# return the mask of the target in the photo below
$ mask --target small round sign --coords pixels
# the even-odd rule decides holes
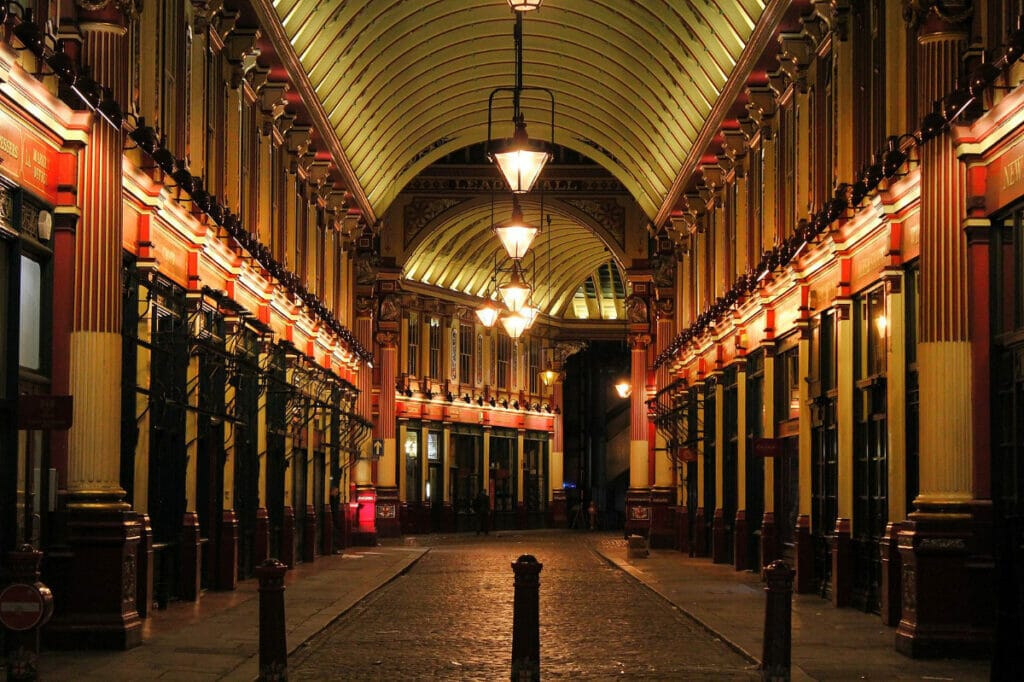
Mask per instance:
[[[8,586],[0,594],[0,623],[9,630],[20,631],[29,630],[38,626],[44,617],[45,609],[44,599],[38,588],[32,585],[21,583],[16,583]]]

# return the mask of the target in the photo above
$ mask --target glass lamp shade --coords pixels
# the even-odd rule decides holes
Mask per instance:
[[[526,330],[528,322],[527,318],[519,312],[514,312],[501,317],[501,322],[507,334],[514,340],[520,338]]]
[[[499,311],[493,302],[489,301],[480,308],[476,310],[476,314],[481,323],[488,328],[492,328],[498,319]]]
[[[527,11],[535,10],[539,8],[543,0],[508,0],[510,8],[514,11],[522,12]]]
[[[549,368],[539,373],[541,380],[546,387],[552,385],[557,377],[557,372]]]
[[[525,306],[519,311],[528,321],[526,329],[528,330],[531,328],[538,317],[540,312],[539,308],[532,306]]]
[[[538,232],[538,228],[528,224],[523,219],[521,210],[517,201],[514,201],[511,219],[495,226],[494,230],[510,258],[517,260],[524,258]]]
[[[621,380],[615,385],[615,389],[620,398],[624,399],[630,397],[631,393],[631,386],[627,380]]]
[[[525,124],[520,122],[516,126],[515,134],[511,140],[507,140],[491,153],[491,157],[501,171],[511,191],[517,194],[529,192],[532,188],[546,163],[550,160],[551,154],[544,143],[531,141],[527,136]]]
[[[531,287],[523,279],[518,265],[514,265],[510,281],[498,287],[502,301],[510,312],[517,313],[523,308],[529,298],[531,291]]]

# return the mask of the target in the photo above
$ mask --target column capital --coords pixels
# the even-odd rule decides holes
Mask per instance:
[[[627,335],[627,342],[632,350],[646,350],[651,341],[651,336],[648,334],[632,333]]]
[[[957,32],[963,32],[968,29],[973,15],[973,3],[969,0],[904,0],[903,9],[904,20],[923,37],[942,33]]]
[[[398,344],[399,337],[398,333],[390,331],[383,331],[377,333],[375,338],[378,344],[385,349],[395,349]]]

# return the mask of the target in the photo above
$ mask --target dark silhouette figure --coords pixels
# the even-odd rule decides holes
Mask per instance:
[[[490,499],[486,490],[482,490],[473,500],[473,508],[477,517],[477,526],[476,535],[479,535],[482,531],[485,535],[489,534]]]

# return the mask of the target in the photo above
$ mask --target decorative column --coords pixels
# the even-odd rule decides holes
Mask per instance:
[[[707,466],[713,466],[715,470],[715,507],[713,511],[711,549],[713,563],[724,563],[728,562],[726,521],[724,510],[724,452],[725,444],[724,433],[725,393],[720,374],[714,374],[709,378],[708,385],[715,395],[714,434],[715,451],[713,463],[706,463]]]
[[[693,540],[691,554],[699,557],[708,555],[707,546],[707,517],[708,511],[705,507],[705,468],[707,464],[705,460],[705,441],[708,435],[704,432],[697,442],[697,460],[696,464],[697,488],[697,503],[693,525]],[[706,413],[705,400],[699,400],[697,418],[698,424],[706,424]],[[696,395],[705,395],[705,385],[699,381],[695,385],[693,390]]]
[[[838,462],[837,518],[831,542],[832,576],[832,602],[837,607],[849,606],[853,582],[852,527],[854,485],[853,479],[854,441],[854,327],[852,317],[852,301],[849,297],[849,276],[851,260],[844,256],[840,260],[841,270],[840,295],[845,297],[836,299],[837,373],[837,396]]]
[[[902,609],[901,582],[902,566],[898,546],[898,533],[906,514],[906,371],[906,334],[903,271],[898,268],[884,270],[887,303],[886,404],[887,408],[888,522],[880,546],[882,570],[880,615],[884,624],[894,626],[899,623]]]
[[[524,444],[525,429],[519,428],[516,433],[516,447],[513,468],[517,473],[515,511],[517,529],[525,529],[527,524],[524,489],[525,491],[525,475],[526,477]]]
[[[749,556],[750,535],[750,525],[747,518],[747,477],[746,473],[747,461],[747,375],[745,359],[737,362],[737,466],[736,470],[737,480],[737,508],[733,529],[733,562],[735,570],[745,570],[751,567],[750,563],[754,558]]]
[[[217,540],[216,575],[215,583],[218,589],[232,590],[236,588],[238,569],[238,522],[234,509],[235,466],[238,453],[236,442],[236,431],[234,427],[225,429],[223,476],[223,493]],[[237,408],[235,382],[228,380],[224,382],[224,404],[228,413],[234,416]],[[229,328],[227,334],[236,334],[243,333],[241,320],[236,316],[230,316],[224,322]]]
[[[920,396],[920,491],[909,519],[898,535],[902,564],[902,615],[896,637],[897,650],[915,657],[941,655],[954,650],[961,654],[983,653],[991,642],[990,614],[984,613],[986,599],[973,599],[972,581],[970,558],[982,540],[973,530],[976,509],[973,473],[975,465],[972,393],[972,352],[968,313],[974,304],[968,291],[967,244],[962,228],[966,214],[966,168],[955,156],[952,135],[941,135],[921,148],[921,181],[920,334],[917,350]],[[917,80],[920,111],[927,111],[935,100],[954,90],[969,34],[973,3],[962,1],[915,0],[907,5],[906,14],[918,31]]]
[[[70,575],[89,576],[89,580],[68,581],[67,593],[54,596],[62,604],[61,613],[48,627],[47,636],[62,643],[108,648],[128,649],[141,643],[141,623],[136,609],[137,553],[140,530],[137,514],[132,510],[120,485],[120,406],[121,400],[122,332],[122,133],[96,114],[88,144],[78,157],[78,195],[81,218],[77,229],[73,272],[75,302],[70,331],[70,391],[74,398],[73,426],[69,432],[67,522],[67,540],[72,553]],[[129,102],[126,27],[135,3],[105,3],[96,11],[88,9],[95,4],[78,1],[79,32],[83,35],[82,63],[89,65],[96,80],[111,88],[116,102]]]
[[[552,384],[551,408],[553,412],[553,430],[551,442],[550,472],[552,501],[551,505],[552,525],[559,528],[566,527],[568,523],[566,496],[564,486],[564,439],[563,398],[564,373],[559,362],[554,369],[556,374]],[[485,465],[485,476],[487,470]]]
[[[355,516],[352,520],[351,541],[353,545],[375,546],[377,541],[375,498],[371,457],[372,439],[366,439],[361,445],[353,470],[353,500],[356,504]],[[369,295],[362,296],[357,293],[355,304],[355,321],[354,330],[357,340],[366,348],[373,348],[373,298]],[[360,367],[356,377],[359,392],[356,401],[356,413],[364,419],[371,420],[373,415],[373,371],[367,367]],[[357,289],[366,286],[363,282],[364,275],[360,274],[357,280]],[[365,262],[366,256],[361,255],[356,263]],[[372,286],[372,275],[366,275],[371,279],[370,286]]]
[[[630,333],[628,340],[631,351],[631,372],[630,379],[632,387],[630,418],[630,460],[629,487],[626,493],[626,512],[625,533],[647,535],[649,531],[651,515],[649,481],[649,447],[647,428],[647,412],[644,399],[647,363],[646,359],[650,336],[644,333]],[[631,311],[639,305],[643,306],[643,316],[646,321],[646,302],[634,295],[630,304]],[[637,313],[631,312],[631,320]]]
[[[391,331],[378,331],[376,337],[379,350],[380,376],[380,390],[378,400],[379,417],[376,426],[376,437],[383,441],[383,455],[378,462],[377,473],[377,529],[380,537],[396,537],[402,534],[398,513],[399,501],[399,491],[396,476],[397,465],[396,410],[395,388],[397,379],[399,334],[397,330]],[[381,327],[386,322],[382,318]]]
[[[199,448],[200,362],[198,354],[190,353],[186,373],[186,401],[188,408],[185,412],[185,465],[184,488],[185,509],[181,521],[181,533],[179,537],[179,567],[182,600],[198,601],[201,591],[202,558],[200,525],[197,510],[197,489]],[[188,262],[190,289],[186,295],[186,314],[192,317],[202,304],[202,293],[196,289],[199,281],[197,251],[190,251]]]
[[[657,548],[671,548],[677,544],[676,518],[673,507],[676,503],[677,456],[674,445],[670,444],[662,433],[655,429],[654,442],[654,484],[651,490],[651,546]],[[662,291],[659,287],[659,299],[654,303],[656,315],[655,351],[659,354],[667,348],[674,336],[674,299],[666,297],[661,298]],[[658,267],[655,283],[674,283],[675,256],[670,254],[658,258],[666,259],[668,264]],[[659,391],[670,384],[668,363],[663,363],[655,373],[655,388]]]
[[[812,489],[812,419],[809,381],[800,380],[798,389],[800,404],[799,412],[798,459],[798,510],[796,527],[794,531],[794,545],[796,576],[794,586],[795,591],[804,595],[815,590],[814,561],[814,550],[811,531]],[[812,334],[809,304],[809,288],[803,285],[801,296],[801,319],[796,323],[799,330],[798,351],[798,377],[811,377],[811,346]]]
[[[768,566],[779,557],[779,544],[775,513],[774,482],[775,459],[765,459],[763,464],[764,472],[763,494],[764,506],[761,528],[760,549],[760,566]],[[762,379],[762,406],[761,433],[763,437],[772,438],[776,436],[775,425],[776,421],[775,410],[775,368],[776,350],[773,344],[765,342]]]
[[[253,566],[259,565],[270,559],[270,532],[269,515],[267,507],[268,474],[267,391],[261,391],[257,399],[257,423],[256,427],[258,479],[258,497],[253,545]],[[265,337],[261,340],[257,363],[263,374],[262,380],[267,379],[270,372],[271,352],[271,342]]]

